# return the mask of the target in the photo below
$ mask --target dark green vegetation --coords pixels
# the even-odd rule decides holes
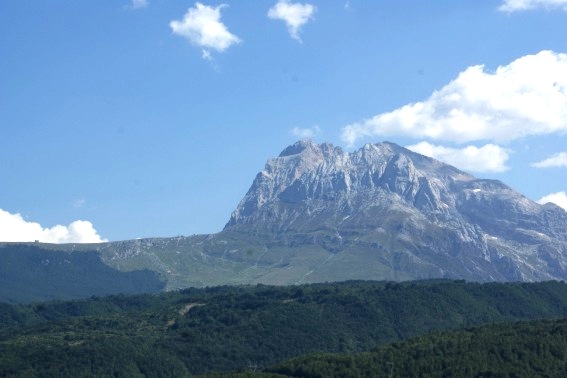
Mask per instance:
[[[287,376],[319,378],[338,377],[411,377],[418,376],[447,377],[567,377],[567,320],[537,321],[508,324],[497,324],[457,331],[438,333],[384,346],[369,352],[352,355],[340,354],[323,354],[303,356],[267,370]]]
[[[58,299],[65,300],[122,293],[133,294],[156,292],[162,290],[165,285],[155,272],[144,270],[128,272],[122,272],[112,268],[102,262],[99,254],[95,252],[67,252],[44,249],[28,244],[4,244],[0,251],[0,302],[21,303]]]
[[[131,296],[122,295],[78,301],[45,303],[29,305],[0,305],[0,376],[63,377],[90,376],[181,376],[227,371],[249,371],[253,365],[263,369],[300,355],[329,352],[354,353],[368,351],[389,343],[435,332],[497,322],[493,332],[507,332],[505,322],[539,319],[556,319],[567,317],[567,284],[561,282],[489,284],[467,283],[463,281],[423,281],[402,283],[382,282],[352,282],[280,287],[258,285],[253,287],[218,287],[203,289],[188,289],[177,292]],[[305,371],[329,365],[328,369],[369,369],[375,354],[342,356],[316,356],[290,362],[273,371],[287,373],[305,363]],[[408,362],[407,369],[420,368],[419,353],[434,353],[441,362],[446,352],[448,361],[459,356],[450,354],[451,345],[462,339],[463,348],[485,348],[485,344],[473,342],[475,331],[463,331],[457,334],[442,334],[430,343],[444,353],[425,350],[416,354],[416,364]],[[400,373],[406,351],[429,343],[426,338],[384,347],[375,351],[380,358],[391,358]],[[542,330],[539,336],[564,342],[564,323],[558,322],[559,331],[544,328],[550,323],[535,323],[523,327]],[[539,353],[537,347],[530,344],[524,344],[526,356]],[[542,350],[553,364],[556,345]],[[442,369],[459,366],[452,363]],[[450,370],[457,376],[461,370]],[[360,363],[349,365],[351,359]]]

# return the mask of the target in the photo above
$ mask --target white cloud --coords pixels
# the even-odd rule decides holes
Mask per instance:
[[[299,34],[301,27],[313,18],[314,13],[316,10],[315,6],[310,4],[292,3],[287,0],[279,0],[268,12],[268,17],[275,20],[283,20],[286,24],[291,37],[301,42]]]
[[[219,52],[223,52],[232,45],[242,42],[237,36],[229,32],[226,26],[220,21],[221,15],[221,9],[228,6],[226,4],[222,4],[216,7],[207,6],[197,2],[193,8],[189,8],[181,21],[175,20],[170,22],[170,26],[174,34],[179,35],[187,39],[193,44],[203,49],[202,55],[204,59],[211,59],[210,49],[215,50]]]
[[[561,207],[566,210],[567,210],[567,194],[563,191],[559,191],[561,192],[552,193],[548,195],[543,197],[537,201],[538,203],[543,204],[550,202],[555,204]]]
[[[211,60],[213,59],[212,56],[208,50],[203,50],[202,53],[202,58],[206,60]]]
[[[465,171],[478,172],[502,172],[508,170],[506,163],[509,158],[509,154],[507,150],[499,146],[492,144],[488,144],[481,147],[469,146],[457,149],[434,145],[427,142],[421,142],[417,144],[406,147],[413,151],[447,163]]]
[[[12,214],[4,210],[0,209],[0,241],[5,242],[29,242],[37,240],[47,243],[97,243],[106,242],[107,240],[100,237],[90,221],[78,220],[73,222],[67,226],[57,225],[50,228],[43,228],[39,223],[26,221],[20,214]]]
[[[549,10],[558,8],[567,11],[567,0],[504,0],[498,9],[504,12],[511,12],[531,10],[541,8]]]
[[[296,127],[292,130],[292,134],[297,137],[303,139],[307,139],[312,138],[316,135],[319,134],[320,130],[319,126],[315,126],[311,128],[300,128]]]
[[[537,54],[524,56],[505,66],[500,66],[493,72],[488,72],[483,65],[472,66],[460,73],[457,78],[433,94],[426,101],[409,104],[390,112],[380,114],[361,122],[348,125],[342,129],[342,139],[351,146],[359,139],[364,137],[387,136],[408,136],[414,138],[450,141],[460,143],[485,140],[504,142],[531,135],[541,135],[567,132],[567,59],[567,55],[550,51],[542,51]]]
[[[131,4],[130,5],[130,9],[139,9],[146,8],[149,4],[148,0],[132,0]]]
[[[538,162],[531,164],[534,167],[538,168],[559,167],[567,167],[567,152],[562,152],[555,154],[548,158]]]

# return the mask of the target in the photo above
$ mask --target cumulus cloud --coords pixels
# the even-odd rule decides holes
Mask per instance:
[[[174,34],[180,35],[188,40],[193,44],[202,48],[202,55],[204,59],[211,59],[211,49],[221,53],[231,46],[242,41],[237,36],[229,32],[227,28],[221,21],[221,9],[228,6],[226,4],[222,4],[216,7],[211,7],[197,2],[193,8],[189,8],[182,20],[175,20],[170,22],[170,26]]]
[[[493,72],[487,71],[483,65],[471,66],[459,74],[457,78],[439,90],[434,92],[427,100],[406,105],[390,112],[380,114],[361,122],[348,125],[342,129],[342,138],[350,146],[363,137],[388,136],[407,136],[420,139],[441,140],[462,143],[485,140],[504,142],[532,135],[541,135],[567,132],[567,54],[557,53],[550,51],[542,51],[537,54],[524,56],[505,66],[500,66]]]
[[[307,3],[303,4],[299,3],[292,3],[287,0],[279,0],[268,12],[268,17],[275,20],[282,20],[287,24],[288,31],[292,38],[296,39],[297,41],[302,42],[299,33],[301,28],[305,24],[312,18],[316,10],[315,6]]]
[[[532,166],[537,168],[560,167],[567,167],[567,152],[562,152],[555,154],[548,158],[538,162],[532,164]]]
[[[498,9],[503,12],[511,12],[531,10],[537,9],[541,8],[549,10],[554,9],[562,9],[567,11],[567,0],[504,0]]]
[[[552,193],[543,197],[537,201],[538,203],[543,204],[550,202],[555,204],[561,207],[566,210],[567,210],[567,194],[563,191],[559,191],[561,192]]]
[[[297,137],[303,139],[307,139],[312,138],[318,134],[319,134],[320,130],[319,126],[315,126],[311,128],[300,128],[296,127],[292,129],[292,134]]]
[[[107,240],[100,237],[90,221],[78,220],[73,222],[67,226],[57,225],[50,228],[44,228],[39,223],[26,221],[19,213],[13,214],[0,209],[0,241],[5,242],[29,242],[37,240],[46,243],[97,243],[106,242]]]
[[[475,172],[502,172],[507,170],[506,162],[509,158],[509,154],[507,150],[499,146],[492,144],[488,144],[481,147],[469,146],[462,148],[452,148],[441,146],[431,144],[427,142],[420,142],[418,144],[407,146],[408,149],[421,154],[444,162],[466,171]]]

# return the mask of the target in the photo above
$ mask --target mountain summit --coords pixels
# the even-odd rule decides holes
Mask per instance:
[[[497,281],[563,279],[567,276],[567,212],[553,204],[539,205],[499,181],[478,179],[453,167],[391,143],[368,144],[351,154],[329,144],[315,144],[309,141],[300,141],[286,148],[277,158],[271,159],[256,177],[250,189],[231,216],[224,230],[273,236],[274,242],[297,247],[307,242],[325,247],[331,253],[352,254],[350,261],[361,253],[371,260],[367,263],[379,262],[396,273],[394,277],[409,276],[413,278],[448,277]]]
[[[308,141],[301,141],[285,149],[277,158],[269,160],[264,170],[259,173],[247,194],[233,213],[226,228],[239,227],[261,229],[271,232],[295,230],[318,229],[325,224],[335,228],[352,220],[371,209],[381,208],[393,211],[398,207],[417,209],[431,216],[447,214],[453,206],[446,190],[449,183],[473,181],[473,177],[452,167],[410,151],[392,143],[368,144],[354,153],[347,153],[338,147],[327,144],[318,145]]]

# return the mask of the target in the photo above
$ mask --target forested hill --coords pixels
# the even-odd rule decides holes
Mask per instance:
[[[416,376],[447,377],[567,377],[567,320],[541,321],[495,324],[461,330],[433,334],[387,345],[370,352],[353,355],[341,354],[324,354],[304,356],[268,369],[267,372],[277,373],[287,377],[334,378],[363,377],[412,377]],[[269,373],[258,377],[270,377]]]
[[[554,319],[567,317],[567,285],[562,282],[522,283],[466,283],[462,281],[423,281],[402,283],[384,282],[351,282],[279,287],[266,286],[218,287],[133,296],[122,295],[78,301],[0,306],[0,376],[185,376],[216,371],[248,370],[249,366],[265,368],[308,353],[339,352],[347,353],[368,351],[390,342],[402,340],[432,332],[485,324],[537,319]]]

